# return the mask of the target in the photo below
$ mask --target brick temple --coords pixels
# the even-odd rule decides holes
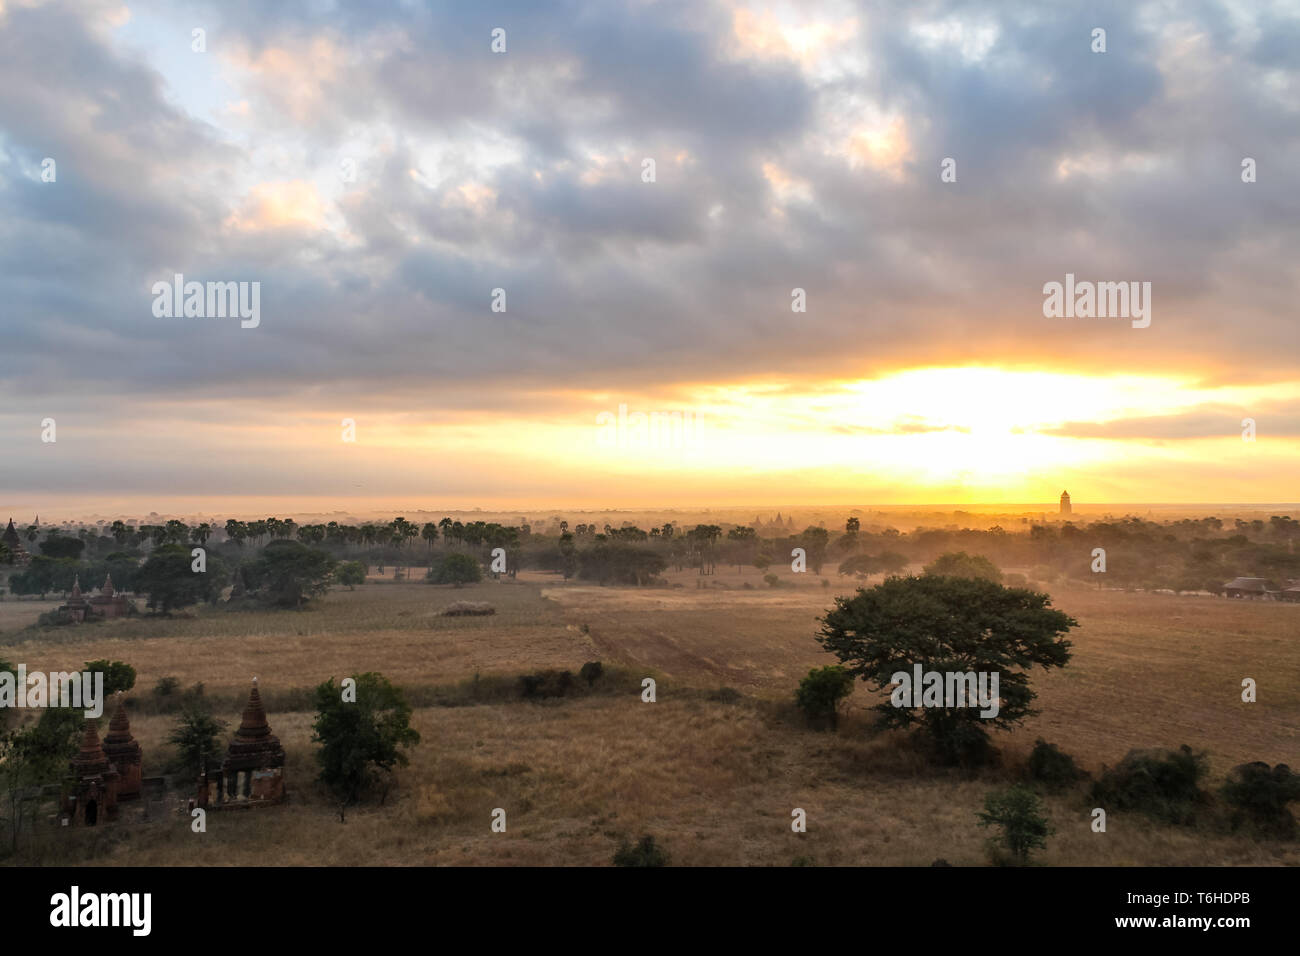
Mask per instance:
[[[204,762],[198,781],[196,806],[215,809],[247,808],[276,805],[284,801],[283,770],[286,755],[278,738],[271,731],[260,696],[257,679],[254,678],[248,701],[243,713],[241,724],[230,744],[225,758],[215,772]]]
[[[71,774],[65,785],[63,799],[64,817],[75,825],[94,826],[101,822],[116,819],[119,780],[122,778],[102,748],[94,720],[87,720],[80,750],[70,763]]]

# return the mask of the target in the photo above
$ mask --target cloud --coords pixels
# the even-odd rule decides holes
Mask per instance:
[[[1225,383],[1297,379],[1300,205],[1287,172],[1300,164],[1299,69],[1285,42],[1296,22],[1266,9],[1107,3],[1099,7],[947,2],[772,7],[711,2],[454,4],[193,2],[181,4],[78,4],[56,1],[36,6],[7,2],[0,20],[0,301],[5,302],[0,398],[175,402],[221,395],[310,400],[323,381],[348,394],[408,395],[434,379],[471,397],[554,389],[648,388],[703,381],[803,381],[870,376],[901,367],[973,363],[1094,373],[1161,372]],[[153,318],[148,288],[170,274],[262,282],[261,327]],[[1153,282],[1153,325],[1043,319],[1041,287],[1066,275]],[[1219,427],[1209,412],[1199,423],[1063,424],[1061,434]],[[1108,53],[1090,53],[1090,31],[1101,18],[1109,27]],[[209,24],[207,55],[188,50],[191,23]],[[1259,182],[1240,182],[1242,157],[1258,160]],[[508,53],[491,53],[490,30],[507,29]],[[807,290],[808,312],[789,311],[793,287]],[[40,182],[44,157],[58,160],[58,182]],[[942,158],[956,159],[957,182],[939,180]],[[508,312],[489,310],[494,288],[507,290]],[[657,181],[641,181],[643,159],[656,159]],[[340,177],[341,160],[355,161],[355,181]]]
[[[1056,427],[1041,429],[1043,434],[1077,438],[1095,438],[1126,441],[1172,441],[1202,439],[1241,438],[1244,419],[1255,421],[1257,440],[1262,441],[1266,438],[1300,438],[1300,404],[1293,404],[1255,409],[1222,405],[1203,405],[1175,415],[1142,416],[1121,418],[1102,422],[1068,422]]]

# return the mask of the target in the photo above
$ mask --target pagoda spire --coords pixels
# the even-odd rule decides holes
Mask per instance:
[[[285,755],[277,736],[272,733],[259,692],[257,679],[254,677],[247,704],[242,715],[241,723],[229,745],[226,759],[223,766],[224,771],[283,766]]]
[[[103,749],[97,732],[96,721],[86,719],[82,742],[78,753],[71,761],[72,768],[78,779],[104,773],[110,769],[110,763]]]

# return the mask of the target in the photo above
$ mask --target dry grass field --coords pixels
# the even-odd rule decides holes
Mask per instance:
[[[770,590],[758,576],[720,569],[712,587],[698,590],[693,572],[669,575],[680,588],[598,588],[538,575],[455,590],[414,583],[376,583],[334,592],[307,612],[226,612],[210,609],[172,620],[142,618],[57,631],[24,630],[49,603],[0,602],[0,657],[36,669],[70,669],[97,657],[126,660],[140,672],[133,695],[143,698],[164,674],[205,684],[223,720],[238,723],[236,699],[256,674],[267,697],[270,723],[288,750],[288,805],[262,811],[210,814],[207,834],[193,834],[184,815],[158,823],[43,832],[18,861],[209,865],[411,865],[608,864],[620,838],[652,833],[681,865],[927,865],[938,856],[958,865],[983,865],[988,832],[973,825],[986,793],[1007,783],[1038,735],[1057,743],[1094,773],[1133,747],[1190,745],[1209,751],[1214,787],[1231,766],[1250,759],[1300,764],[1300,607],[1198,598],[1061,589],[1054,604],[1079,619],[1073,661],[1062,673],[1034,677],[1043,714],[1012,735],[997,735],[1005,765],[971,776],[930,766],[907,738],[873,728],[865,690],[856,692],[838,734],[806,729],[788,703],[795,684],[809,668],[831,662],[814,641],[816,618],[848,581],[787,575],[788,586]],[[542,668],[576,669],[597,659],[622,674],[617,689],[566,699],[417,707],[414,723],[423,738],[384,804],[353,808],[343,824],[314,779],[310,711],[275,708],[328,677],[377,669],[424,701],[430,691],[481,676],[511,677]],[[1085,797],[1047,798],[1055,832],[1039,859],[1045,864],[1300,864],[1300,847],[1201,830],[1156,826],[1143,817],[1112,813],[1107,834],[1091,833]],[[145,774],[161,772],[171,718],[141,705],[131,727],[145,749]],[[437,610],[458,599],[492,602],[497,615],[441,618]],[[659,679],[657,703],[642,703],[635,684],[647,673]],[[1240,680],[1248,675],[1259,682],[1259,703],[1240,703]],[[797,806],[808,812],[808,833],[792,834],[789,813]],[[489,832],[490,814],[497,806],[507,810],[507,833]]]

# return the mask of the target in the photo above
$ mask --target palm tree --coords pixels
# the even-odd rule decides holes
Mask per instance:
[[[225,524],[225,531],[228,538],[233,541],[242,549],[245,540],[248,536],[249,530],[245,523],[234,519],[228,519]]]
[[[428,544],[430,554],[432,554],[434,543],[437,539],[439,535],[437,525],[432,522],[426,522],[421,529],[420,535]]]

